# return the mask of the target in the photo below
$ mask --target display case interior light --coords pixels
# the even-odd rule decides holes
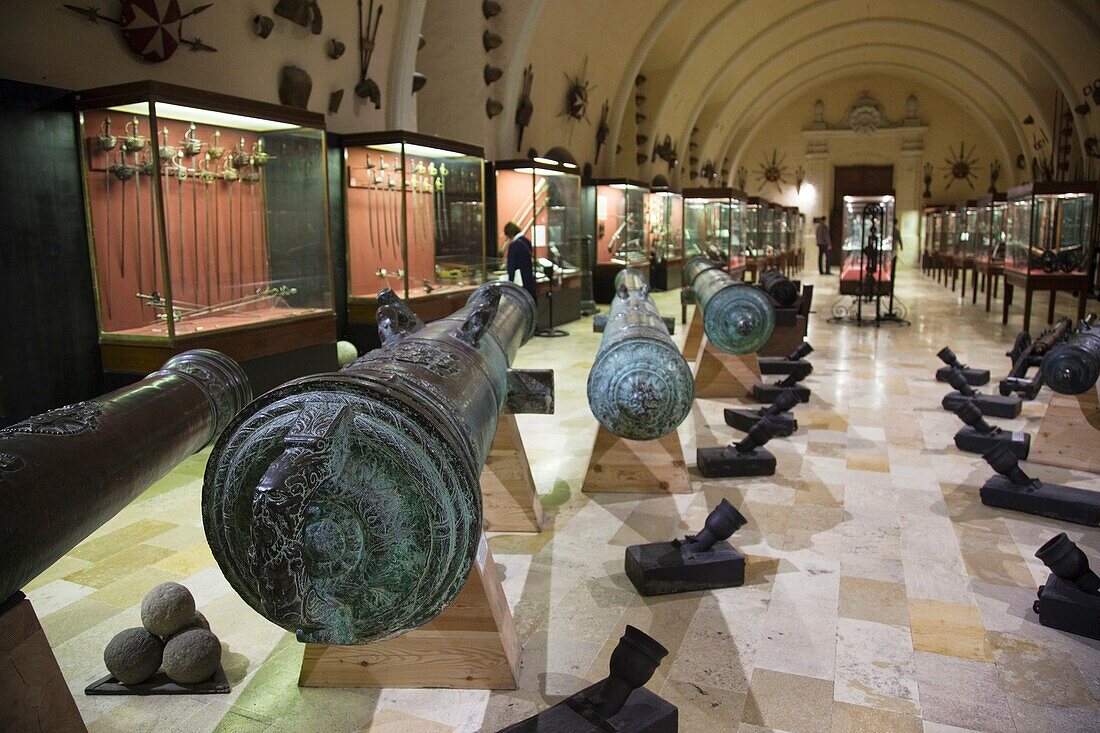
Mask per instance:
[[[654,194],[661,197],[671,198],[678,195],[675,192],[669,191],[655,191]]]
[[[534,167],[523,167],[514,169],[516,172],[530,175],[553,176],[562,176],[569,175],[571,174],[554,169],[549,169]],[[544,162],[555,163],[555,161],[542,161]]]
[[[570,162],[560,161],[540,156],[536,156],[531,159],[537,163],[545,165],[559,165],[571,169],[575,169],[579,166]]]
[[[164,102],[155,102],[155,115],[160,119],[168,119],[253,132],[268,132],[297,129],[299,125],[187,106]],[[149,116],[149,102],[139,102],[109,107],[109,111],[115,111],[130,115]]]
[[[614,189],[626,191],[631,190],[644,191],[645,189],[639,186],[627,183],[617,183],[613,184],[610,184],[610,187]]]
[[[597,219],[601,221],[606,221],[608,213],[607,200],[606,196],[597,196]]]
[[[452,158],[465,157],[466,154],[454,151],[411,143],[393,142],[391,143],[371,144],[369,147],[376,150],[398,154],[402,152],[403,145],[405,155],[432,158]]]

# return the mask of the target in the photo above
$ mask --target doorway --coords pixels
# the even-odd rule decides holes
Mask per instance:
[[[833,203],[829,218],[829,229],[831,237],[830,266],[838,266],[842,264],[843,206],[845,196],[864,196],[893,194],[893,165],[878,166],[868,165],[858,166],[835,166],[834,172]],[[886,226],[893,226],[890,221]]]

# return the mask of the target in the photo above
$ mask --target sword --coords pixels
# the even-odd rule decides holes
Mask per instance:
[[[192,173],[191,180],[193,225],[193,255],[195,263],[195,286],[196,300],[198,300],[199,286],[200,279],[199,274],[200,257],[199,254],[199,237],[197,203],[197,185],[199,184],[197,167]],[[210,292],[209,279],[209,268],[206,268],[207,294],[207,302],[209,305],[209,296]]]
[[[180,271],[181,275],[185,275],[184,265],[185,261],[185,234],[184,230],[183,183],[187,176],[186,172],[186,168],[183,164],[183,160],[184,152],[180,149],[177,153],[177,162],[176,175],[178,182],[178,211],[179,233],[179,246],[181,267]],[[196,300],[197,298],[197,284],[196,286]]]
[[[142,292],[142,275],[141,252],[143,245],[143,237],[141,211],[142,202],[141,197],[140,179],[142,172],[143,164],[139,158],[136,162],[134,179],[135,181],[135,208],[136,224],[137,246],[136,254],[137,268],[137,288],[138,292]]]
[[[111,228],[112,213],[110,190],[110,179],[113,174],[112,170],[113,166],[110,161],[109,150],[104,152],[105,160],[106,231],[106,237],[104,251],[104,270],[107,274],[103,281],[105,291],[104,296],[107,319],[112,320],[111,299],[109,295],[110,255],[110,249],[112,245]],[[107,136],[109,137],[110,123],[109,116],[105,122]]]
[[[208,151],[200,165],[201,176],[204,186],[204,214],[205,218],[204,237],[204,245],[207,257],[207,302],[213,305],[215,295],[220,301],[220,270],[217,260],[216,240],[212,248],[211,243],[210,192],[210,186],[213,180],[213,175],[209,170],[211,155]],[[210,263],[212,257],[215,282],[215,290],[211,292]]]

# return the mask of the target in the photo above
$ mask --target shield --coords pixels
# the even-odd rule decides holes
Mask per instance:
[[[182,15],[178,0],[121,0],[120,26],[125,43],[136,55],[147,61],[155,63],[165,61],[173,55],[180,43],[180,23]]]

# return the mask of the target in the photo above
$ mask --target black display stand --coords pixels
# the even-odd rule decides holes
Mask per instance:
[[[648,596],[740,586],[744,584],[745,570],[745,557],[726,541],[719,541],[703,552],[696,552],[691,545],[677,540],[668,542],[629,546],[626,551],[625,568],[626,575],[641,595]]]
[[[1044,585],[1039,587],[1037,600],[1033,603],[1033,609],[1039,616],[1039,620],[1042,625],[1093,639],[1100,640],[1100,596],[1087,594],[1052,573]]]
[[[548,309],[548,327],[536,331],[534,335],[538,337],[556,338],[568,336],[569,333],[555,327],[554,314],[554,296],[555,292],[554,287],[554,277],[553,266],[545,266],[544,273],[548,279],[548,289],[547,293]]]
[[[643,687],[634,690],[621,710],[613,716],[604,719],[593,711],[590,701],[599,691],[602,682],[590,686],[537,715],[502,729],[498,733],[678,733],[678,711],[675,706]]]

